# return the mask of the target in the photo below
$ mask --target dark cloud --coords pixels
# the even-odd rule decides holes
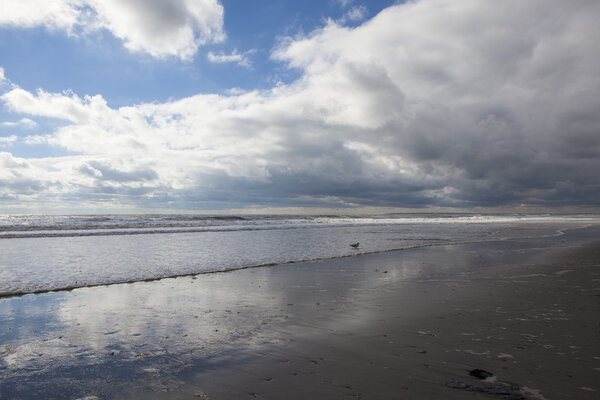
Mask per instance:
[[[292,84],[267,91],[228,96],[200,95],[162,104],[148,104],[113,110],[99,96],[94,107],[73,97],[58,95],[27,95],[29,109],[52,116],[52,104],[70,105],[75,101],[84,116],[54,134],[50,142],[80,153],[74,179],[82,179],[68,196],[134,204],[145,208],[170,207],[183,209],[294,206],[342,207],[361,206],[412,207],[506,207],[522,205],[599,207],[600,181],[596,176],[600,166],[600,40],[600,25],[596,21],[600,6],[596,0],[538,0],[497,2],[437,0],[423,0],[392,6],[355,30],[330,23],[309,35],[282,41],[272,56],[299,70],[300,78]],[[2,96],[17,112],[19,96]],[[15,172],[25,161],[5,157]],[[175,13],[171,22],[177,24],[179,14]]]
[[[155,180],[158,178],[158,174],[153,170],[149,168],[129,170],[128,171],[120,170],[99,162],[90,161],[80,167],[79,171],[83,174],[93,177],[101,181],[110,181],[123,183],[126,182],[143,182]]]

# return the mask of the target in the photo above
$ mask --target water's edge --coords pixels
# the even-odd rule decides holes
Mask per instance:
[[[452,246],[478,243],[510,241],[523,238],[506,238],[502,239],[462,241],[458,242],[431,243],[399,248],[365,252],[347,255],[341,255],[329,257],[321,257],[259,264],[225,268],[217,270],[212,270],[151,277],[141,279],[123,280],[118,280],[101,283],[78,285],[73,285],[49,289],[43,289],[28,291],[0,292],[0,299],[19,297],[30,295],[71,291],[76,289],[137,283],[144,282],[149,282],[186,277],[226,273],[250,269],[274,267],[282,265],[340,259],[375,254],[405,251],[423,248],[431,247]],[[564,235],[567,230],[557,230],[555,235],[536,236],[535,238]]]

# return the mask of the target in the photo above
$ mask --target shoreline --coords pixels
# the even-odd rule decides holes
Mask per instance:
[[[557,231],[554,234],[545,236],[537,236],[529,238],[512,238],[462,241],[441,243],[430,243],[383,250],[367,251],[361,253],[351,254],[345,254],[328,257],[321,257],[306,259],[302,259],[256,264],[195,272],[190,272],[178,273],[171,275],[158,276],[140,279],[123,280],[67,286],[45,289],[40,289],[24,291],[0,292],[0,300],[10,298],[51,293],[67,292],[78,289],[101,287],[113,285],[131,284],[141,282],[151,282],[163,280],[206,275],[222,273],[227,273],[236,271],[257,268],[267,268],[280,266],[290,264],[334,260],[344,258],[379,254],[391,252],[400,252],[429,247],[466,245],[490,242],[507,241],[529,239],[539,239],[557,237],[565,234],[565,231],[587,229],[594,225],[588,225],[588,226],[569,228]]]
[[[597,228],[575,230],[557,237],[440,246],[280,265],[275,268],[249,268],[221,274],[200,275],[0,299],[0,398],[29,398],[42,393],[48,398],[147,398],[151,399],[194,398],[412,398],[521,398],[546,400],[566,398],[593,399],[598,395],[597,381],[600,376],[600,346],[597,333],[600,300],[600,247]],[[493,379],[481,381],[467,373],[476,367],[494,373]]]

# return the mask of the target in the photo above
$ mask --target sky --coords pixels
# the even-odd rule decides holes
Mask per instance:
[[[1,0],[0,5],[0,213],[195,212],[241,210],[597,210],[600,203],[600,38],[600,3],[596,0],[418,0],[405,2],[390,0],[233,1],[229,0]]]

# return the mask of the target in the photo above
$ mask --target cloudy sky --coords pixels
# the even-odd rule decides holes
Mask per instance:
[[[404,3],[391,0],[234,1],[223,0],[1,0],[0,5],[0,212],[89,212],[267,209],[294,207],[359,209],[376,207],[410,209],[506,209],[522,207],[591,209],[600,205],[600,3],[596,0],[417,0]]]

